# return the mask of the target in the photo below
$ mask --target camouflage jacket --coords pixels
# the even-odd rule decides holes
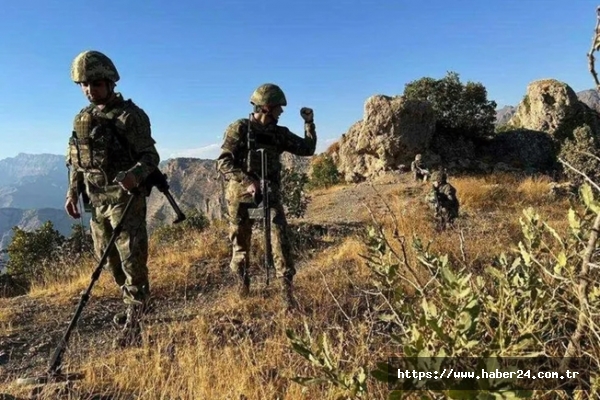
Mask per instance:
[[[421,172],[427,170],[422,162],[423,161],[415,160],[411,163],[411,171],[416,172]]]
[[[121,94],[117,93],[116,98],[101,110],[91,104],[80,111],[75,117],[73,134],[70,140],[67,155],[67,164],[70,168],[67,198],[76,198],[84,185],[91,204],[95,206],[106,204],[113,204],[127,200],[128,193],[113,181],[119,171],[131,171],[141,184],[158,165],[160,158],[155,146],[155,142],[151,135],[151,125],[148,115],[131,100],[124,100]],[[103,128],[96,132],[95,127]]]
[[[287,152],[301,156],[310,156],[315,153],[317,137],[314,123],[304,123],[305,137],[301,138],[290,131],[287,127],[279,126],[275,124],[263,125],[257,122],[246,119],[239,119],[228,126],[224,134],[224,139],[221,153],[217,160],[217,169],[227,179],[250,184],[252,179],[259,179],[261,172],[260,155],[256,152],[248,152],[248,128],[250,127],[255,137],[256,148],[264,148],[267,160],[266,178],[277,185],[280,181],[281,167],[280,157],[283,152]]]
[[[445,210],[453,214],[457,215],[459,208],[459,202],[456,196],[456,190],[453,186],[448,183],[440,185],[437,189],[434,186],[428,194],[426,199],[432,208],[437,208]]]

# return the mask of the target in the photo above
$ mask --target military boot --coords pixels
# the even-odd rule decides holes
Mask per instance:
[[[294,310],[298,308],[298,304],[293,294],[293,287],[291,278],[284,277],[282,280],[282,293],[284,302],[287,310],[289,311]]]
[[[126,306],[128,307],[124,310],[115,314],[113,318],[113,323],[119,328],[123,327],[126,324],[128,312],[130,306]],[[143,302],[141,308],[141,315],[145,315],[152,311],[153,308],[149,299],[144,301]]]
[[[131,304],[127,307],[126,320],[122,330],[117,337],[114,344],[116,348],[122,348],[132,346],[141,346],[142,342],[142,336],[140,320],[143,314],[143,309],[141,305]]]

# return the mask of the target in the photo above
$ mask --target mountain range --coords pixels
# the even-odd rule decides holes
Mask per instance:
[[[48,154],[29,154],[21,153],[14,157],[0,160],[0,169],[3,173],[0,177],[0,249],[6,248],[12,236],[12,227],[17,226],[23,229],[35,229],[48,220],[52,221],[56,229],[66,236],[70,234],[72,225],[79,222],[68,217],[63,208],[67,183],[67,171],[64,155]],[[223,218],[225,210],[224,182],[215,169],[215,160],[192,158],[176,158],[162,161],[159,168],[167,175],[172,196],[184,212],[199,210],[212,219]],[[148,200],[148,221],[150,230],[173,219],[175,215],[166,197],[155,189]],[[600,97],[595,89],[589,89],[577,93],[578,98],[592,108],[600,113]],[[516,106],[508,105],[497,109],[497,126],[506,123],[516,110]],[[306,171],[309,159],[287,155],[283,156],[285,165],[294,165]]]

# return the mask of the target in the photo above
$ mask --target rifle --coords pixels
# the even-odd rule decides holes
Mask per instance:
[[[270,272],[273,267],[273,259],[271,237],[271,219],[270,196],[270,182],[266,175],[267,173],[267,157],[264,148],[257,148],[255,136],[251,128],[249,119],[248,126],[247,142],[248,146],[248,164],[249,166],[252,152],[256,152],[260,154],[261,160],[260,191],[254,195],[253,202],[257,207],[248,209],[250,219],[255,220],[263,220],[264,237],[265,245],[264,265],[266,272],[266,284],[269,285],[270,279]]]
[[[151,192],[153,187],[156,187],[167,199],[177,216],[177,217],[172,223],[176,224],[185,220],[186,218],[185,214],[181,210],[177,204],[169,191],[170,187],[167,179],[167,175],[163,173],[156,167],[150,174],[147,178],[144,184],[147,190],[147,196],[149,196]]]

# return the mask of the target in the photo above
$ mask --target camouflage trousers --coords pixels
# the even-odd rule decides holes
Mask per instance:
[[[109,251],[105,267],[110,270],[117,285],[121,288],[123,299],[126,304],[139,304],[145,302],[149,295],[149,285],[147,261],[148,257],[148,238],[146,224],[146,197],[142,195],[136,197],[133,201],[122,225],[122,230],[115,240],[115,244]],[[109,204],[92,208],[91,230],[96,256],[100,259],[125,209],[126,203]]]
[[[441,206],[436,212],[435,216],[438,222],[441,227],[453,226],[455,220],[458,216],[458,210],[451,206]]]
[[[226,197],[228,208],[229,232],[229,238],[232,245],[232,255],[230,263],[230,267],[233,272],[240,275],[248,271],[252,233],[252,229],[256,221],[249,218],[248,208],[255,207],[251,202],[251,196],[245,192],[246,187],[233,180],[228,182]],[[276,278],[282,278],[293,279],[296,272],[291,254],[291,247],[289,242],[287,222],[284,209],[275,192],[273,197],[275,197],[271,203],[271,239],[273,259]]]
[[[415,170],[414,172],[413,170],[413,177],[415,181],[424,181],[424,182],[428,180],[429,176],[428,172],[420,172]]]

